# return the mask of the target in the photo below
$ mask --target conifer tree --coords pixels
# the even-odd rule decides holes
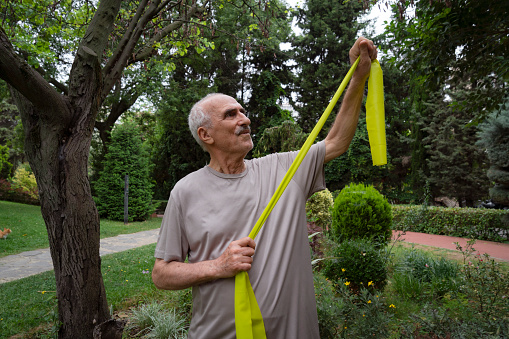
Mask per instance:
[[[310,132],[320,117],[350,67],[349,56],[349,51],[358,36],[358,31],[366,25],[356,21],[362,13],[362,3],[358,1],[338,1],[308,0],[304,8],[298,9],[296,13],[297,19],[297,25],[302,31],[302,35],[296,37],[292,43],[298,76],[295,84],[296,100],[300,105],[294,105],[294,109],[299,113],[298,122],[305,132]],[[329,121],[323,128],[321,136],[325,135],[334,115],[330,116]]]
[[[426,136],[422,139],[428,172],[424,176],[430,183],[433,196],[443,195],[454,198],[463,206],[473,206],[475,202],[488,196],[488,181],[486,177],[487,161],[485,154],[475,143],[477,130],[476,126],[467,125],[471,118],[462,111],[456,110],[449,105],[450,101],[446,101],[443,94],[434,93],[425,104],[425,111],[421,112],[420,126]],[[453,93],[449,93],[451,98],[460,100],[464,93],[461,89]]]
[[[480,126],[479,140],[478,145],[482,146],[487,152],[490,163],[490,167],[487,173],[488,178],[496,184],[489,191],[491,200],[494,202],[503,206],[509,206],[509,109],[504,109],[498,114],[495,112],[490,115],[485,123]],[[509,225],[509,213],[505,218]]]
[[[129,214],[129,221],[139,221],[146,220],[151,213],[152,186],[150,179],[149,155],[142,142],[138,128],[134,124],[128,123],[116,126],[111,135],[111,141],[108,146],[108,151],[105,157],[104,169],[100,175],[98,180],[95,184],[96,198],[96,204],[100,216],[113,220],[124,220],[124,193],[125,175],[129,176],[128,208]]]

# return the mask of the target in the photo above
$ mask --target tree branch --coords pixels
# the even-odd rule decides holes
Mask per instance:
[[[136,45],[147,23],[152,19],[169,4],[174,3],[171,1],[164,1],[161,5],[159,0],[151,3],[149,8],[144,14],[140,16],[140,7],[131,22],[128,30],[117,47],[117,49],[108,63],[103,73],[104,79],[104,85],[102,93],[103,101],[110,92],[114,85],[121,77],[122,73],[126,66],[141,61],[145,60],[152,56],[155,51],[154,44],[174,31],[182,26],[184,22],[204,9],[196,4],[192,6],[190,10],[185,13],[180,17],[165,27],[147,42],[143,48],[133,56]],[[205,4],[209,1],[205,1]]]
[[[135,46],[142,34],[145,26],[158,12],[156,12],[160,1],[156,1],[152,2],[147,10],[143,13],[144,8],[148,2],[144,0],[139,6],[136,14],[131,21],[128,28],[109,61],[108,62],[103,71],[104,85],[101,96],[103,101],[110,92],[114,85],[121,77],[123,71],[127,65],[127,61],[130,57],[134,50]]]
[[[136,53],[135,57],[128,62],[133,63],[144,60],[150,57],[155,51],[154,45],[168,35],[179,28],[192,17],[199,13],[203,12],[207,2],[205,2],[203,6],[199,6],[196,4],[191,7],[190,10],[185,13],[178,19],[166,26],[160,31],[151,38],[140,51]]]
[[[41,118],[46,118],[51,121],[56,120],[67,120],[70,118],[63,112],[68,112],[64,99],[48,82],[21,57],[17,55],[4,30],[0,26],[0,78],[4,80],[21,94],[36,107],[41,109]],[[52,112],[51,115],[44,116],[45,112]],[[63,113],[58,117],[57,112]],[[54,109],[59,107],[64,109]]]
[[[70,91],[71,95],[77,91],[79,93],[83,85],[83,81],[88,82],[93,78],[98,77],[97,72],[100,68],[99,57],[102,56],[110,35],[112,31],[116,16],[120,8],[121,0],[102,0],[100,3],[88,27],[84,37],[81,41],[72,67],[70,79]]]
[[[56,79],[49,77],[47,81],[58,89],[62,93],[65,95],[67,95],[69,90],[68,87],[56,80]],[[40,74],[43,76],[47,75],[46,74],[46,71],[42,68],[40,67],[36,67],[35,70]]]

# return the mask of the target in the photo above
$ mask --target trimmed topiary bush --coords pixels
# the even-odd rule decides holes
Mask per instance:
[[[356,239],[352,240],[346,240],[335,247],[329,253],[333,259],[325,260],[323,264],[322,273],[329,279],[336,284],[343,283],[354,290],[359,290],[361,286],[368,288],[372,288],[383,289],[387,281],[387,270],[385,250],[377,248],[369,239]]]
[[[337,241],[341,241],[345,239],[359,239],[366,238],[375,239],[378,243],[386,244],[390,241],[392,234],[391,226],[392,224],[392,216],[391,207],[387,200],[374,187],[361,184],[352,184],[343,188],[335,200],[332,212],[331,236]]]

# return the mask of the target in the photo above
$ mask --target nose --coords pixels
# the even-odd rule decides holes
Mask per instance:
[[[249,118],[245,115],[245,113],[240,112],[240,116],[239,123],[240,125],[244,125],[249,126],[251,122]]]

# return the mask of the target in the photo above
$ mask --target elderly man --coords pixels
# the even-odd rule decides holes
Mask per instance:
[[[319,338],[318,324],[306,224],[305,205],[307,199],[315,192],[325,188],[323,164],[344,153],[348,148],[356,129],[366,80],[369,74],[371,63],[377,57],[377,51],[371,40],[360,37],[349,51],[351,63],[360,55],[360,62],[353,76],[334,124],[324,141],[313,145],[257,237],[255,241],[247,236],[278,186],[298,152],[279,153],[252,160],[244,159],[253,146],[249,128],[250,122],[243,107],[232,97],[221,94],[209,95],[196,103],[190,113],[189,124],[191,131],[198,142],[210,155],[210,164],[180,180],[172,191],[163,220],[155,253],[156,260],[152,275],[155,286],[162,289],[181,289],[193,287],[193,314],[188,338],[235,338],[234,299],[234,276],[239,272],[247,270],[264,320],[267,338],[280,339],[306,339]]]

